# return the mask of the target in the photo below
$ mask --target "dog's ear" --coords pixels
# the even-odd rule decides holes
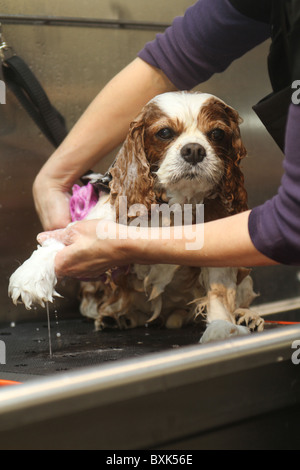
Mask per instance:
[[[248,197],[246,189],[245,190],[244,176],[241,170],[240,165],[241,161],[246,157],[247,151],[242,141],[240,129],[239,125],[243,122],[237,111],[225,104],[225,110],[228,117],[230,126],[232,131],[232,141],[231,139],[229,150],[225,160],[225,173],[222,180],[220,193],[231,214],[239,213],[248,210]]]
[[[119,215],[119,202],[121,196],[126,196],[128,208],[136,204],[145,205],[149,214],[152,204],[156,203],[156,196],[154,190],[154,179],[151,173],[149,160],[148,161],[144,146],[145,120],[143,111],[135,121],[131,123],[128,135],[119,153],[115,164],[111,172],[113,178],[110,184],[111,192],[111,203],[116,206],[116,214]]]

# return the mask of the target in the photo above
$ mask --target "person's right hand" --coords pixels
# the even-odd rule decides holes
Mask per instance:
[[[36,209],[44,229],[46,231],[61,229],[65,228],[71,221],[70,211],[69,207],[70,201],[70,194],[56,182],[49,179],[47,177],[38,175],[33,186],[33,195]]]

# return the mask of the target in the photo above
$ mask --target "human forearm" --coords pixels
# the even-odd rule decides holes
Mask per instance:
[[[258,252],[252,243],[248,231],[248,225],[249,211],[232,217],[204,224],[204,245],[192,250],[187,249],[193,240],[188,236],[177,237],[181,233],[185,234],[181,227],[171,228],[140,228],[122,226],[109,222],[100,222],[96,220],[80,222],[63,230],[39,235],[39,242],[43,243],[47,237],[54,238],[64,243],[68,247],[56,256],[56,272],[59,277],[96,278],[108,270],[117,266],[127,266],[131,264],[151,265],[156,264],[172,264],[199,267],[247,267],[276,265],[276,263]],[[203,231],[203,226],[198,225],[196,230]]]
[[[33,192],[36,209],[45,230],[52,230],[66,227],[70,221],[68,194],[76,180],[84,174],[87,170],[92,169],[97,162],[121,143],[127,134],[130,123],[149,100],[158,94],[173,90],[174,86],[160,70],[149,65],[140,59],[136,59],[110,82],[100,93],[91,104],[62,144],[55,152],[40,171],[33,185]]]
[[[184,235],[185,231],[182,229],[183,237],[176,239],[177,228],[172,228],[170,232],[170,239],[164,239],[164,233],[165,229],[160,229],[160,234],[159,239],[154,239],[151,235],[151,229],[148,229],[148,234],[147,239],[141,239],[132,241],[129,236],[124,244],[125,248],[133,258],[135,263],[146,264],[177,264],[189,266],[218,267],[261,266],[276,265],[277,263],[261,254],[254,246],[249,235],[248,227],[249,211],[232,217],[211,222],[197,226],[198,231],[204,230],[204,245],[198,249],[187,249],[192,240]]]
[[[48,161],[42,169],[39,176],[46,177],[60,182],[61,186],[68,190],[77,178],[81,176],[84,172],[95,165],[98,161],[115,148],[124,140],[130,123],[150,99],[160,93],[171,91],[174,87],[164,74],[157,69],[149,65],[140,59],[137,59],[115,77],[109,83],[99,94],[90,105],[61,145]]]

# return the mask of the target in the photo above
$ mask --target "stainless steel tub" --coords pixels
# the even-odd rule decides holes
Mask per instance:
[[[46,378],[33,378],[23,385],[3,389],[0,393],[0,449],[102,449],[106,450],[151,449],[299,449],[298,421],[300,412],[300,368],[296,364],[297,350],[292,349],[294,342],[300,340],[300,326],[273,329],[264,333],[205,346],[195,345],[146,355],[142,357],[50,376]],[[9,374],[10,378],[20,376]]]

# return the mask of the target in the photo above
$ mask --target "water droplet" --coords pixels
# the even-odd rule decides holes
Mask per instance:
[[[49,306],[49,302],[47,302],[46,305],[47,316],[48,330],[49,349],[49,356],[51,360],[53,356],[52,350],[51,333],[50,315]]]

